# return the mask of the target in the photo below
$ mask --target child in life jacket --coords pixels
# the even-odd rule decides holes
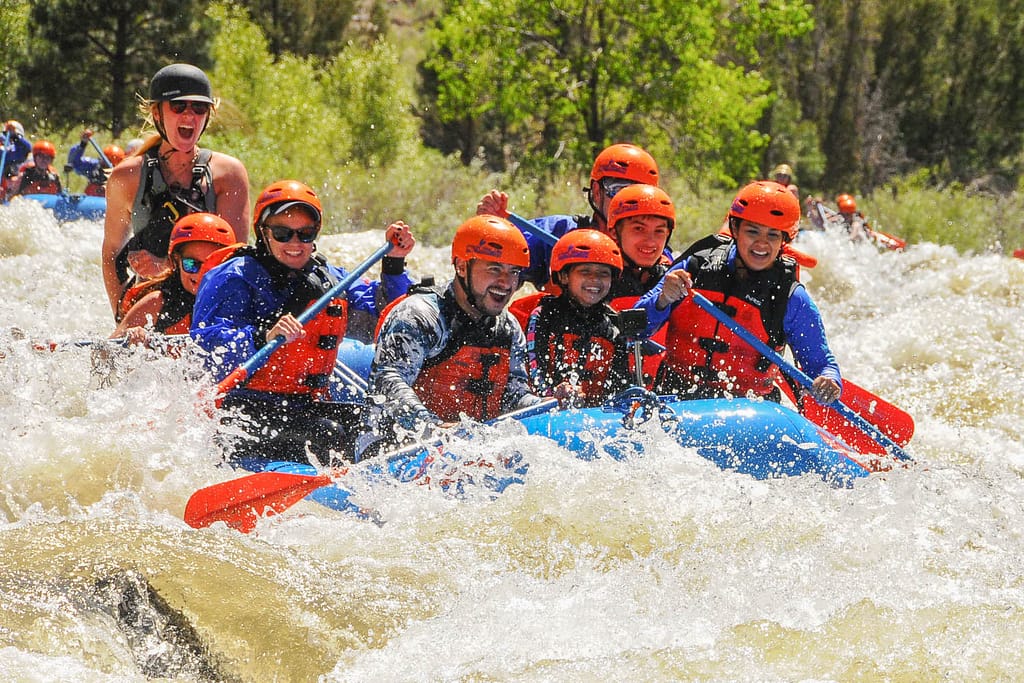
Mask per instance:
[[[213,252],[235,243],[234,231],[223,218],[209,213],[195,213],[184,216],[175,223],[170,238],[168,256],[171,268],[165,275],[144,282],[128,291],[122,303],[126,307],[122,319],[110,338],[126,338],[130,344],[143,344],[149,339],[151,331],[163,334],[188,334],[196,293],[199,287],[203,265]]]
[[[567,233],[557,241],[551,252],[551,280],[560,286],[561,294],[544,296],[529,317],[526,333],[530,378],[535,391],[541,396],[553,396],[569,406],[596,406],[629,385],[627,356],[623,345],[619,343],[618,314],[608,303],[613,282],[622,273],[623,263],[621,250],[611,238],[594,229],[576,229]]]

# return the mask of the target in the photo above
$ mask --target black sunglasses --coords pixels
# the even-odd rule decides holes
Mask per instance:
[[[193,113],[200,116],[205,115],[209,112],[211,106],[208,102],[196,101],[174,100],[168,102],[171,111],[176,114],[181,114],[185,112],[186,108],[190,107]]]
[[[284,226],[276,226],[264,225],[265,228],[270,231],[272,238],[276,241],[282,243],[286,243],[291,241],[293,237],[298,237],[299,241],[303,243],[312,243],[316,238],[319,231],[319,226],[311,225],[296,229],[292,229]]]

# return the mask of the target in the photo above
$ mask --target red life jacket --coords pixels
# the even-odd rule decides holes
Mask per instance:
[[[91,182],[84,188],[84,195],[89,196],[101,197],[105,196],[105,183],[99,183]]]
[[[413,385],[415,393],[430,411],[445,421],[458,421],[461,412],[478,421],[484,421],[501,415],[501,402],[509,375],[511,354],[510,345],[483,347],[477,346],[462,346],[441,362],[437,362],[438,357],[427,361]]]
[[[335,297],[325,309],[305,325],[306,336],[286,344],[282,345],[272,353],[264,366],[253,375],[246,385],[248,390],[285,394],[310,394],[317,400],[327,400],[329,396],[329,379],[334,369],[339,347],[347,327],[347,299]]]
[[[688,297],[675,307],[665,327],[667,352],[659,377],[660,388],[683,394],[694,391],[700,396],[732,395],[743,396],[750,394],[769,397],[779,376],[778,368],[731,331],[701,309]],[[694,288],[758,338],[779,352],[786,346],[783,322],[789,297],[796,284],[796,263],[790,258],[781,259],[751,285],[744,285],[726,266],[730,244],[694,254]]]
[[[411,290],[409,295],[436,296],[442,318],[449,321],[451,327],[449,337],[443,350],[438,355],[426,359],[412,387],[425,407],[444,421],[460,420],[460,412],[480,422],[499,416],[502,412],[502,401],[509,378],[515,322],[509,317],[504,315],[484,321],[473,321],[458,306],[445,289],[438,287],[425,287],[418,290]]]
[[[582,311],[564,297],[548,297],[541,303],[542,307],[533,328],[528,330],[528,344],[535,343],[531,370],[540,385],[537,389],[552,388],[565,381],[570,381],[579,386],[587,406],[599,405],[609,398],[611,391],[609,386],[616,350],[613,338],[617,333],[613,323],[614,314],[601,304],[598,308]],[[538,348],[536,344],[543,344],[547,348]]]
[[[50,167],[41,170],[32,163],[24,168],[18,194],[22,195],[35,194],[59,194],[62,189],[58,174]]]

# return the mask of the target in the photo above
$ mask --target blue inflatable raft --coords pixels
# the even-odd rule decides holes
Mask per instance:
[[[53,212],[58,221],[65,222],[82,219],[91,220],[100,220],[105,217],[106,209],[106,197],[98,197],[79,194],[59,193],[61,194],[37,194],[23,195],[23,197],[37,202]]]
[[[641,389],[631,389],[601,407],[566,410],[553,409],[550,405],[534,410],[524,410],[510,419],[517,419],[531,435],[545,436],[583,459],[613,458],[621,459],[641,453],[652,420],[683,448],[691,449],[719,467],[761,479],[814,474],[832,486],[847,487],[872,472],[857,460],[863,458],[845,443],[786,406],[769,401],[742,399],[724,399],[679,401],[669,397],[659,397]],[[414,481],[438,472],[458,463],[458,455],[445,452],[436,444],[429,447],[414,447],[351,467],[369,478],[388,478],[399,481]],[[372,359],[373,347],[346,339],[339,355],[336,398],[352,400],[353,378],[365,380]],[[529,464],[514,454],[474,479],[454,481],[454,486],[481,485],[498,494],[511,484],[523,482]],[[352,500],[353,491],[337,483],[315,490],[307,498],[328,507],[374,520],[374,513]],[[306,475],[318,473],[312,465],[251,459],[241,465],[252,471],[266,470]]]

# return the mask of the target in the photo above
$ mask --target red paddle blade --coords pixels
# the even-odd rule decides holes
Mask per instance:
[[[914,420],[908,413],[843,377],[843,390],[841,399],[844,404],[876,427],[899,446],[905,446],[913,435],[915,427]],[[811,421],[838,436],[861,453],[885,453],[884,449],[872,438],[833,409],[827,406],[822,406],[809,397],[804,403],[804,414]]]
[[[327,475],[306,475],[278,472],[260,472],[198,490],[190,498],[185,508],[184,521],[194,528],[206,527],[221,520],[230,527],[244,533],[252,532],[260,515],[279,513],[296,503],[314,490],[331,483],[331,477]]]

